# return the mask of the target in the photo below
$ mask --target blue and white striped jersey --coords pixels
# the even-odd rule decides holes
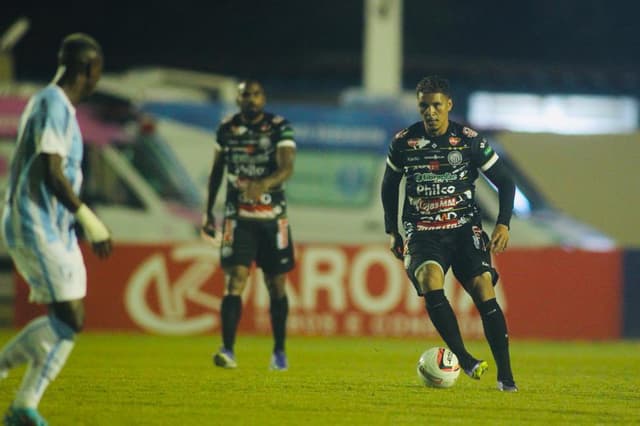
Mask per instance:
[[[83,154],[83,144],[75,109],[61,88],[52,83],[34,95],[29,101],[20,119],[15,151],[13,155],[2,221],[2,230],[6,244],[10,247],[36,247],[56,242],[70,248],[76,244],[76,237],[73,227],[74,217],[57,199],[45,185],[42,170],[34,166],[35,160],[40,153],[59,154],[63,159],[63,172],[78,195],[82,181],[81,163]]]

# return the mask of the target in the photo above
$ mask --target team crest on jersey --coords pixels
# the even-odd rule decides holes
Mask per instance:
[[[463,127],[462,132],[465,136],[472,138],[478,136],[478,133],[474,130],[470,128],[466,127]]]
[[[421,139],[409,139],[407,142],[408,146],[414,149],[422,149],[428,145],[431,141],[423,138],[419,138]]]
[[[265,149],[270,145],[270,138],[266,136],[262,136],[259,140],[259,142],[258,143],[260,148]]]
[[[461,137],[451,136],[450,135],[449,140],[450,145],[455,146],[457,146],[461,140]]]
[[[455,167],[461,164],[463,160],[463,157],[460,151],[455,150],[457,151],[453,151],[448,154],[447,159],[448,163]]]
[[[246,133],[248,129],[247,128],[246,126],[232,126],[231,129],[232,134],[236,136],[242,135],[242,134]]]

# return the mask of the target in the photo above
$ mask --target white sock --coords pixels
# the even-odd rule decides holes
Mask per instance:
[[[40,329],[47,326],[49,322],[49,317],[43,316],[33,320],[21,330],[21,332],[5,345],[0,352],[0,370],[8,370],[19,366],[29,361],[29,347],[30,343],[33,339],[33,334],[37,335],[40,333]]]
[[[54,317],[40,317],[30,323],[14,340],[18,340],[15,345],[15,353],[19,353],[17,347],[26,355],[29,365],[15,399],[13,405],[19,407],[37,408],[42,396],[48,385],[57,375],[64,365],[74,345],[72,338],[75,333],[66,325]]]
[[[43,358],[34,362],[30,362],[27,370],[13,404],[16,407],[23,407],[36,408],[49,384],[58,374],[66,362],[74,346],[74,341],[65,339],[59,339]]]

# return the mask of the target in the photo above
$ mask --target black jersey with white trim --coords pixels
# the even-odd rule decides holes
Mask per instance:
[[[264,193],[259,201],[247,200],[243,195],[243,191],[250,180],[263,178],[274,173],[278,168],[276,151],[278,147],[295,147],[294,132],[289,122],[282,117],[264,111],[263,117],[259,122],[249,124],[244,122],[239,113],[233,115],[223,120],[216,133],[217,141],[216,148],[220,150],[224,158],[227,169],[227,191],[225,213],[225,217],[253,219],[273,219],[286,216],[286,202],[283,184]]]
[[[447,131],[441,136],[428,136],[423,122],[418,122],[397,133],[390,144],[387,163],[393,170],[404,175],[406,179],[402,221],[407,234],[417,231],[426,231],[457,228],[478,218],[480,211],[475,201],[475,181],[478,176],[478,169],[486,171],[498,161],[498,156],[484,137],[474,130],[455,122],[450,121]]]

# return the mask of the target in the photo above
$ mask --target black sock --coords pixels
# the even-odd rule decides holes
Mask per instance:
[[[477,307],[480,313],[482,320],[484,332],[492,352],[495,361],[497,365],[497,373],[498,380],[512,382],[513,378],[510,362],[508,335],[506,321],[503,313],[495,298],[480,303]]]
[[[235,340],[237,327],[242,313],[242,304],[241,297],[236,295],[227,295],[223,297],[221,308],[222,334],[224,348],[233,351]]]
[[[477,360],[468,353],[463,343],[456,316],[447,299],[443,290],[428,291],[425,295],[426,308],[434,326],[451,351],[457,356],[460,363],[463,368],[470,369]]]
[[[271,298],[270,303],[270,312],[274,342],[274,351],[284,351],[285,347],[286,327],[286,323],[289,309],[288,298],[285,296],[279,299]]]

